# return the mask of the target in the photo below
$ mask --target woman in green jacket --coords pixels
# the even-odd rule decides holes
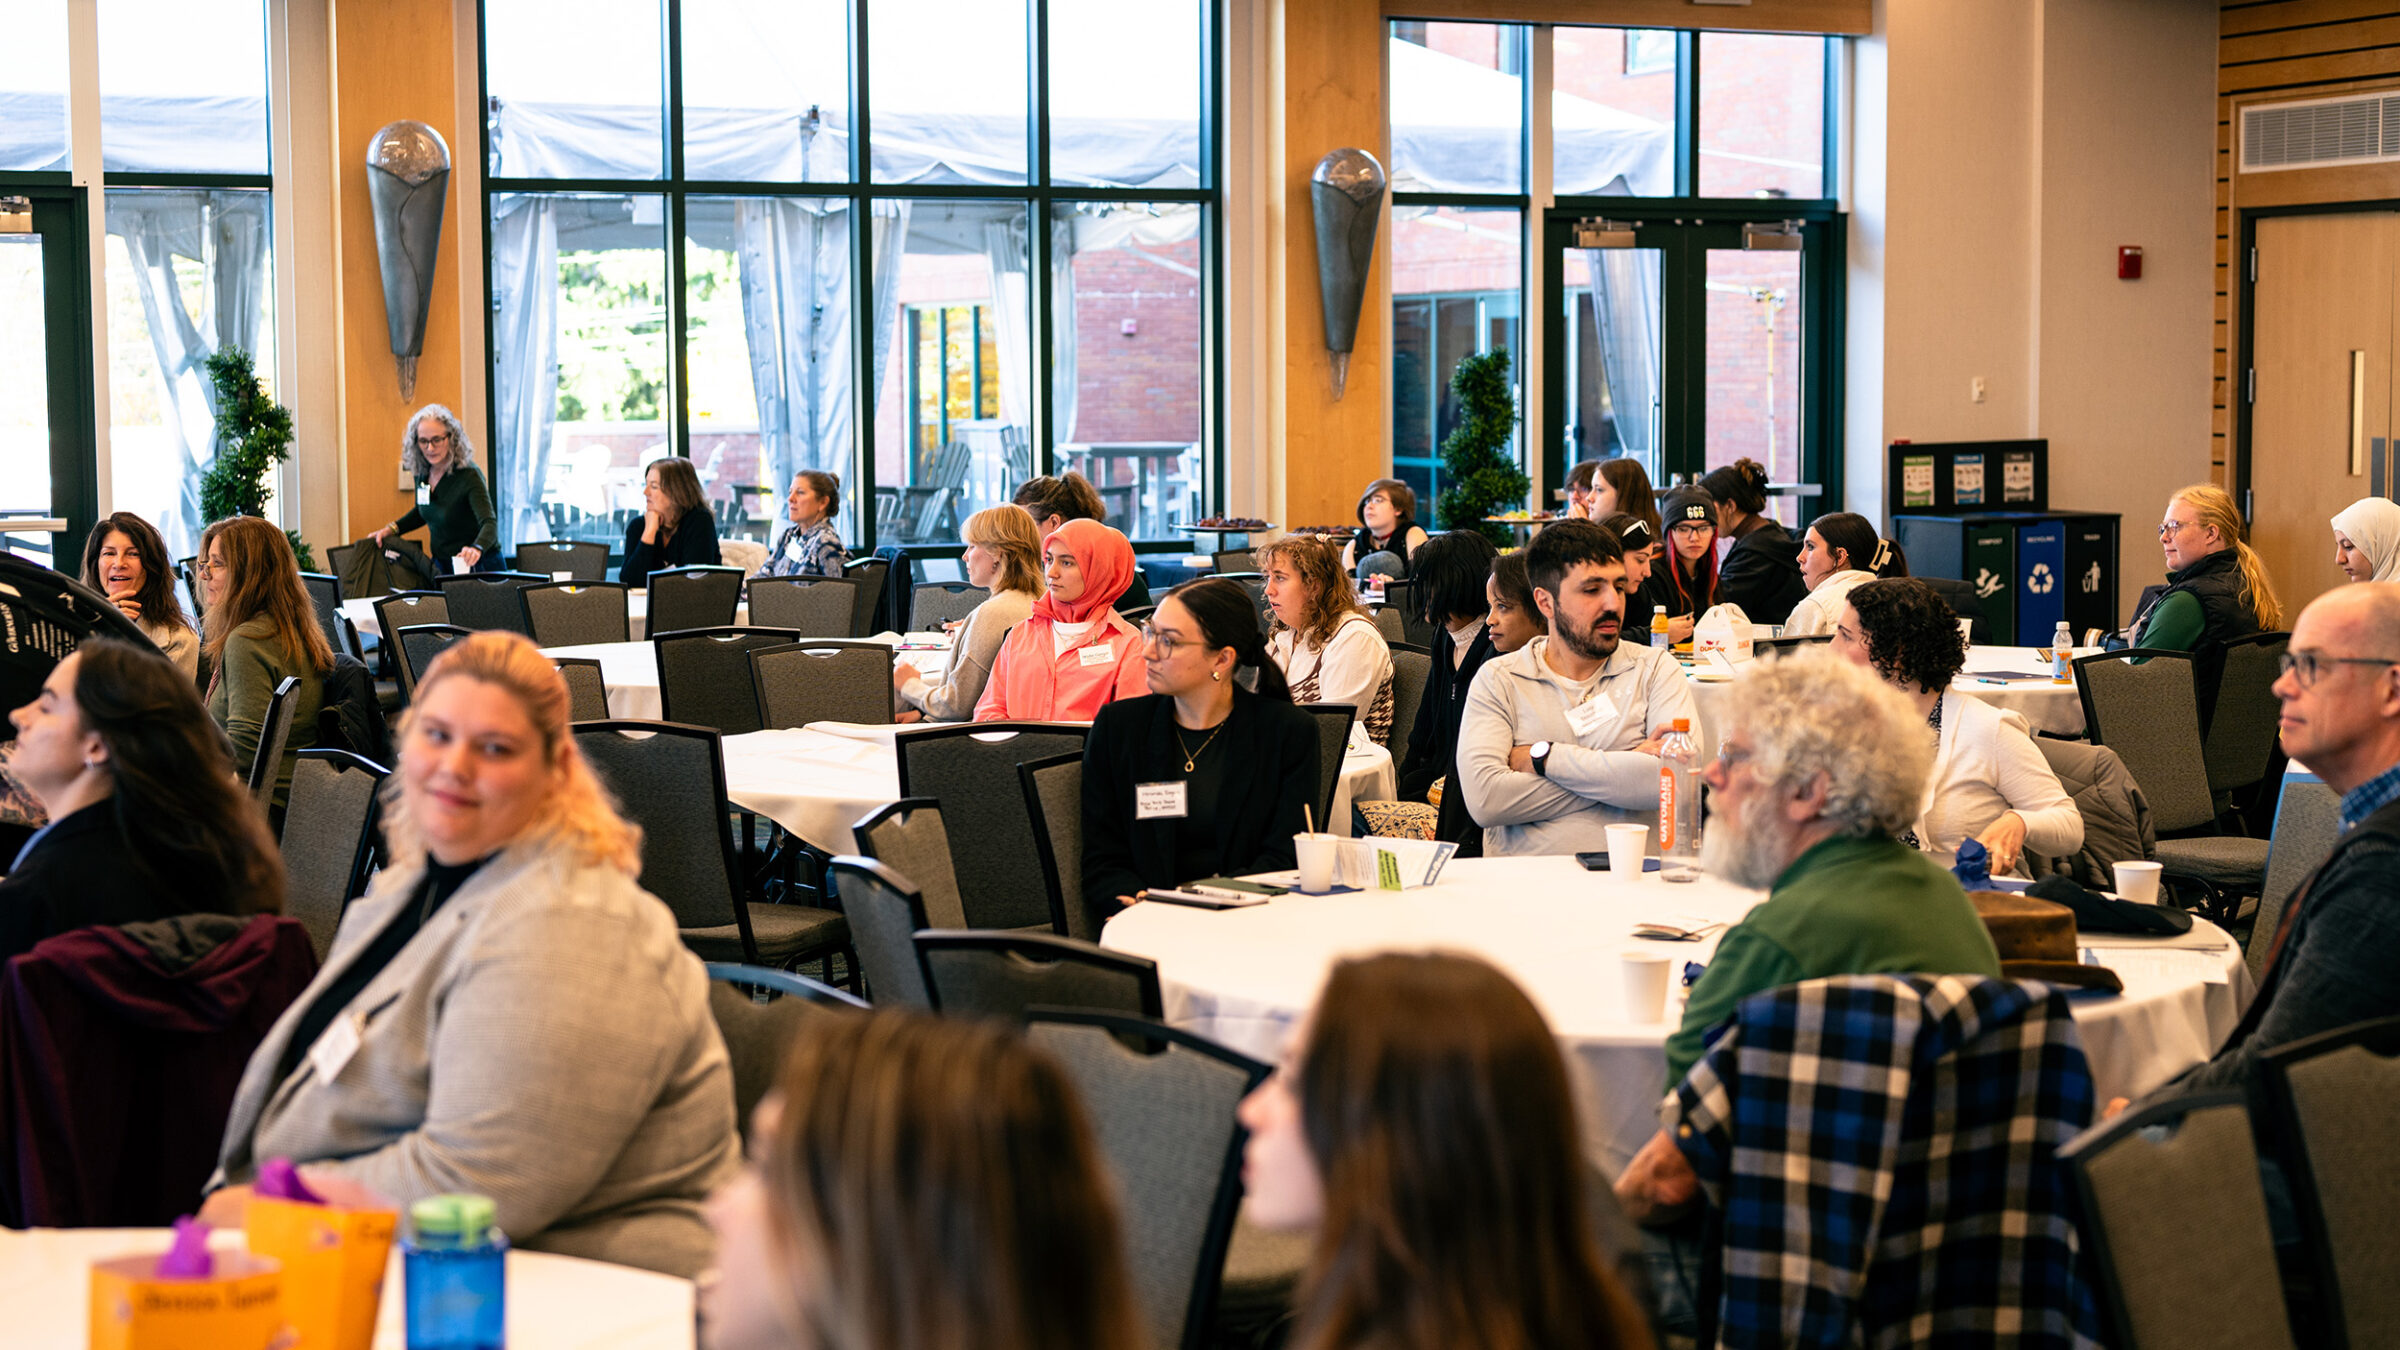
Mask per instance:
[[[275,687],[285,678],[298,676],[287,740],[275,774],[273,809],[280,820],[298,750],[315,746],[323,679],[334,667],[333,653],[302,583],[296,559],[283,531],[258,517],[234,517],[211,524],[202,536],[200,573],[205,596],[203,658],[208,672],[205,706],[233,744],[235,771],[246,774],[256,758]]]
[[[379,545],[392,535],[428,528],[431,556],[448,571],[456,558],[469,570],[491,571],[499,569],[497,522],[488,483],[474,462],[474,448],[458,418],[442,404],[428,404],[410,420],[402,442],[403,461],[421,487],[417,505],[395,521],[373,532],[371,538]]]

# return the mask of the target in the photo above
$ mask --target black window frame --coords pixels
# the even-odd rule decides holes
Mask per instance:
[[[1055,207],[1081,203],[1194,204],[1201,210],[1198,243],[1203,275],[1200,335],[1200,440],[1208,469],[1204,507],[1221,512],[1226,481],[1224,184],[1222,159],[1228,0],[1194,0],[1201,24],[1200,184],[1192,188],[1093,188],[1051,182],[1048,33],[1050,0],[1027,0],[1029,166],[1026,184],[997,186],[899,186],[873,181],[869,0],[849,0],[848,25],[850,159],[845,180],[791,182],[690,179],[683,172],[682,0],[660,0],[665,64],[663,175],[654,179],[494,177],[491,173],[491,118],[478,119],[487,388],[498,381],[492,305],[491,206],[496,193],[656,194],[665,200],[669,431],[674,454],[689,458],[691,445],[685,267],[686,203],[691,197],[801,197],[846,200],[853,223],[868,220],[873,203],[890,199],[1025,205],[1029,213],[1029,278],[1048,279],[1052,264],[1051,218]],[[860,509],[854,557],[876,550],[876,466],[875,409],[865,395],[876,388],[871,325],[852,323],[853,482],[844,479]],[[1032,404],[1028,440],[1034,474],[1057,473],[1053,436],[1053,296],[1046,282],[1029,286]],[[873,313],[871,231],[854,227],[850,232],[852,314]],[[478,109],[490,108],[487,10],[493,0],[478,0]],[[495,492],[505,491],[507,476],[496,472],[500,447],[496,401],[486,399],[486,443],[493,446]],[[907,544],[911,556],[957,557],[963,544]],[[1133,540],[1138,551],[1189,550],[1183,541]],[[497,502],[503,522],[510,518],[506,503]]]

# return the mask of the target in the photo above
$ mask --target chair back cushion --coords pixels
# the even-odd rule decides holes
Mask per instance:
[[[1019,763],[1082,750],[1086,727],[1049,723],[973,723],[901,731],[896,739],[902,795],[935,798],[942,806],[947,832],[954,841],[971,841],[964,852],[953,851],[966,864],[956,868],[963,915],[968,927],[1002,929],[1050,926],[1050,917],[1038,855],[1016,770]]]
[[[2289,633],[2263,633],[2226,644],[2216,702],[2204,732],[2204,752],[2210,791],[2224,793],[2256,782],[2267,773],[2277,745],[2281,702],[2271,688],[2280,675],[2280,658],[2289,645]]]
[[[731,841],[724,803],[723,777],[717,735],[699,728],[602,722],[575,727],[576,744],[627,820],[642,827],[640,886],[666,902],[681,929],[719,928],[739,923]]]
[[[606,686],[601,662],[593,658],[555,658],[552,663],[559,671],[569,693],[571,720],[577,722],[606,720],[609,716]]]
[[[854,832],[860,852],[896,872],[915,888],[922,901],[924,922],[916,927],[967,928],[950,841],[941,807],[934,799],[911,797],[890,804],[861,821]]]
[[[2129,649],[2076,659],[2074,665],[2091,740],[2115,751],[2147,797],[2160,833],[2202,828],[2216,818],[2204,766],[2191,654]]]
[[[1097,942],[1099,924],[1085,906],[1081,874],[1082,850],[1081,755],[1071,755],[1021,764],[1019,771],[1052,909],[1052,928],[1059,935]]]
[[[914,943],[914,934],[927,926],[924,906],[915,878],[878,859],[845,856],[832,859],[827,871],[850,926],[853,947],[873,1005],[930,1009],[932,1005]]]
[[[1347,752],[1351,728],[1356,711],[1352,705],[1321,703],[1303,706],[1316,720],[1320,741],[1318,760],[1319,789],[1314,808],[1315,828],[1321,831],[1342,832],[1340,826],[1328,822]]]
[[[2293,892],[2329,855],[2339,835],[2340,795],[2319,778],[2293,775],[2284,780],[2275,814],[2267,868],[2246,956],[2254,977],[2264,977],[2266,955],[2270,952],[2286,906]]]
[[[653,638],[663,720],[710,727],[727,736],[762,730],[755,682],[749,658],[753,651],[797,641],[797,635],[782,629],[719,627],[682,630],[657,634]]]
[[[297,755],[280,847],[286,870],[285,913],[304,925],[317,958],[321,961],[329,948],[348,901],[363,893],[384,769],[356,755],[334,750],[305,750]]]
[[[720,566],[692,566],[654,571],[648,581],[646,630],[652,637],[681,630],[724,627],[734,624],[740,602],[744,577],[740,569]]]
[[[751,624],[787,629],[807,638],[849,639],[855,633],[859,583],[849,578],[799,577],[753,578],[749,584]]]
[[[630,641],[629,589],[616,583],[577,582],[545,582],[523,588],[522,596],[535,643],[544,647],[573,646]]]
[[[857,643],[840,640],[804,640],[799,643],[754,649],[749,653],[761,726],[768,728],[796,728],[818,720],[886,725],[894,720],[894,649],[877,643]]]
[[[934,1005],[946,1014],[1021,1020],[1032,1007],[1070,1008],[1154,1018],[1161,1016],[1162,1004],[1155,963],[1074,940],[1035,934],[982,930],[924,930],[916,934],[916,947]]]

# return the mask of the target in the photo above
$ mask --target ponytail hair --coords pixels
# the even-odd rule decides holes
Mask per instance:
[[[2247,541],[2246,528],[2239,511],[2229,494],[2213,484],[2197,484],[2180,489],[2171,499],[2184,502],[2194,510],[2196,527],[2213,528],[2236,554],[2245,590],[2257,621],[2263,630],[2280,630],[2283,613],[2263,560]]]
[[[1728,504],[1747,515],[1762,515],[1766,508],[1767,470],[1758,461],[1744,456],[1733,464],[1713,470],[1701,478],[1698,483],[1718,502]]]
[[[1223,578],[1204,578],[1181,584],[1165,593],[1191,613],[1211,651],[1231,648],[1236,655],[1236,686],[1244,669],[1255,673],[1254,693],[1270,701],[1290,703],[1290,690],[1283,671],[1268,654],[1259,626],[1257,609],[1247,590],[1237,583]]]
[[[1895,542],[1881,537],[1864,516],[1848,512],[1837,512],[1820,516],[1809,524],[1827,548],[1839,550],[1845,555],[1845,570],[1867,571],[1879,579],[1910,576],[1904,553]]]

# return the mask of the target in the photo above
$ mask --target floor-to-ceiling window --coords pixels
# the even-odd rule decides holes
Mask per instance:
[[[1394,473],[1425,493],[1440,483],[1440,445],[1452,422],[1447,383],[1461,358],[1509,350],[1532,443],[1544,456],[1540,479],[1555,487],[1579,460],[1635,456],[1660,484],[1748,457],[1765,465],[1778,489],[1772,509],[1788,521],[1807,517],[1840,468],[1834,447],[1838,415],[1839,231],[1827,130],[1834,38],[1761,34],[1396,21],[1390,26],[1393,202]],[[1528,295],[1541,321],[1542,406],[1525,406]],[[1534,136],[1526,111],[1547,101],[1548,137]],[[1546,188],[1552,209],[1529,217],[1532,195]]]
[[[624,537],[648,462],[673,453],[693,459],[722,536],[771,539],[792,473],[820,469],[843,480],[838,528],[854,550],[878,544],[952,546],[967,514],[1008,500],[1027,477],[1073,469],[1091,478],[1129,536],[1163,539],[1208,510],[1219,475],[1214,401],[1216,8],[1209,0],[1133,5],[1069,0],[484,0],[495,464],[506,540]]]

